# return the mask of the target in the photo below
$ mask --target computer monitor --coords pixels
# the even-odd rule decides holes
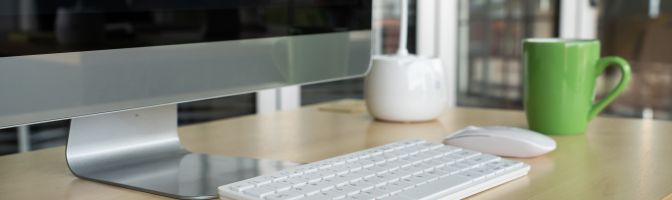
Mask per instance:
[[[191,153],[182,148],[177,133],[177,103],[220,97],[270,88],[360,76],[368,70],[370,54],[371,0],[161,0],[4,0],[0,4],[0,128],[72,118],[66,149],[66,160],[73,174],[78,177],[177,198],[215,198],[217,186],[259,175],[265,170],[278,169],[286,165],[272,161]]]

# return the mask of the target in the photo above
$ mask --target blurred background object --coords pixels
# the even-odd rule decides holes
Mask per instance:
[[[632,82],[624,94],[605,110],[608,115],[655,119],[672,120],[672,1],[664,0],[631,1],[623,0],[611,0],[603,1],[599,5],[600,14],[599,18],[598,35],[603,44],[603,55],[617,55],[625,58],[630,62],[633,72]],[[611,69],[605,78],[601,91],[606,91],[619,79],[615,69]]]
[[[558,0],[460,0],[459,34],[458,73],[457,80],[458,84],[457,101],[458,106],[522,109],[522,99],[523,95],[522,80],[523,74],[521,59],[522,48],[521,43],[522,39],[533,37],[557,37],[558,21]]]

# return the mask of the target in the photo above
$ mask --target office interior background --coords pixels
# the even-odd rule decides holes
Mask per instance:
[[[536,37],[559,37],[562,31],[561,21],[564,15],[572,15],[572,10],[561,11],[561,0],[458,0],[457,30],[454,30],[457,43],[455,54],[457,60],[455,68],[456,106],[462,106],[522,110],[522,71],[520,42],[523,38]],[[595,11],[594,22],[590,27],[602,44],[602,55],[616,55],[626,58],[631,64],[633,71],[632,82],[624,94],[606,109],[602,115],[663,120],[672,120],[672,55],[672,41],[668,38],[672,33],[672,0],[645,0],[641,1],[621,0],[575,0],[588,2]],[[65,120],[0,130],[0,154],[8,154],[65,145],[69,121]],[[179,104],[179,125],[185,125],[257,113],[258,97],[257,92],[222,98]],[[399,23],[399,0],[374,0],[374,54],[393,53],[397,47]],[[299,101],[301,106],[342,99],[363,99],[363,78],[344,80],[300,86]],[[416,52],[418,30],[416,22],[418,1],[411,0],[409,33],[409,47],[411,52]],[[26,22],[0,21],[0,33],[12,33],[0,37],[22,38],[29,33],[20,28]],[[619,74],[614,69],[602,76],[598,82],[598,98],[616,84]],[[0,1],[0,14],[5,9],[28,11],[36,9],[41,5],[24,4],[19,0]],[[37,20],[31,23],[51,23]]]

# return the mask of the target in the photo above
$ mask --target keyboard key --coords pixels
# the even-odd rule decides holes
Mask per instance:
[[[452,158],[447,156],[443,156],[434,160],[435,161],[443,163],[447,165],[450,164],[452,164],[458,161],[458,159]]]
[[[397,171],[390,171],[384,174],[384,175],[388,177],[388,182],[394,181],[398,181],[397,180],[404,177],[405,175]]]
[[[407,153],[411,154],[416,154],[421,152],[421,151],[426,149],[425,147],[421,146],[412,146],[408,147],[402,150],[409,152]]]
[[[479,167],[471,170],[475,170],[477,172],[482,173],[487,175],[485,176],[488,176],[495,175],[497,171],[490,167],[485,166],[481,166],[483,167]]]
[[[467,149],[454,153],[457,155],[462,157],[463,158],[468,158],[473,157],[481,154],[478,152],[473,151],[469,150],[465,150]]]
[[[366,159],[362,159],[357,161],[356,161],[352,164],[355,165],[360,166],[362,168],[366,168],[371,167],[375,165],[376,164]]]
[[[308,195],[322,191],[322,189],[326,189],[328,187],[332,188],[335,186],[331,185],[330,185],[324,182],[316,182],[314,183],[310,183],[303,186],[299,187],[300,188]]]
[[[440,161],[436,159],[432,159],[432,160],[425,161],[424,163],[432,166],[437,167],[445,165],[446,163]]]
[[[296,190],[292,189],[287,191],[274,194],[265,197],[265,199],[270,200],[292,200],[299,199],[305,196],[304,192],[300,190]]]
[[[500,160],[500,158],[496,156],[488,154],[483,154],[476,156],[469,159],[467,160],[479,163],[486,163],[488,162]]]
[[[424,172],[431,177],[439,177],[444,174],[446,174],[446,173],[441,171],[437,169],[434,169],[430,170]]]
[[[405,189],[414,187],[415,185],[415,183],[405,181],[401,181],[401,178],[400,181],[397,181],[386,184],[385,186],[391,189],[396,191],[400,191]]]
[[[390,187],[386,185],[378,186],[374,189],[380,191],[381,191],[387,194],[390,194],[394,192],[394,187]]]
[[[376,172],[373,173],[377,173],[381,172],[383,173],[389,171],[386,167],[379,165],[375,165],[369,168],[368,169],[368,170],[372,170]]]
[[[377,156],[369,158],[367,160],[377,165],[377,164],[381,164],[385,162],[386,162],[387,158],[386,160],[381,154],[381,156]]]
[[[360,188],[346,184],[348,185],[338,186],[333,189],[334,190],[347,195],[348,194],[355,194],[360,192]]]
[[[304,175],[293,177],[290,178],[292,179],[300,182],[307,183],[317,181],[318,181],[322,178],[321,177],[312,175],[310,174],[304,174]]]
[[[431,184],[425,184],[411,189],[406,191],[400,195],[407,197],[415,199],[421,199],[427,196],[433,195],[439,192],[446,191],[454,190],[460,187],[460,186],[464,186],[471,182],[468,178],[464,178],[459,176],[455,176],[455,177],[440,179],[436,181]]]
[[[374,187],[375,187],[376,183],[370,182],[372,181],[363,180],[359,180],[361,181],[351,182],[348,184],[351,186],[356,187],[360,189],[362,191],[370,189]]]
[[[446,154],[454,153],[462,150],[461,148],[452,146],[445,145],[440,148],[437,148],[432,151],[439,152],[440,152],[445,155]]]
[[[464,163],[458,162],[459,163],[455,163],[447,166],[449,166],[455,168],[456,168],[460,171],[465,170],[472,167],[472,165],[469,165]]]
[[[275,192],[273,189],[262,187],[259,187],[250,189],[244,191],[244,193],[258,198],[262,198],[269,195],[273,194]]]
[[[396,195],[392,195],[382,198],[380,199],[382,200],[415,200],[415,199],[402,196],[403,195],[394,194]]]
[[[377,190],[379,189],[375,188],[374,189],[362,192],[364,194],[374,197],[376,199],[384,198],[385,197],[389,196],[389,192],[388,194],[387,192],[382,190]]]
[[[229,188],[235,191],[240,192],[244,191],[244,190],[253,188],[254,186],[254,185],[243,182],[238,182],[240,183],[234,183],[233,185],[229,186]]]
[[[289,190],[292,186],[293,185],[283,183],[281,182],[274,182],[263,186],[262,187],[271,189],[277,191],[275,192]]]
[[[301,200],[322,200],[338,198],[342,198],[348,196],[345,194],[343,194],[336,191],[322,191],[324,192],[320,192],[313,195],[308,196]]]
[[[417,174],[410,177],[408,178],[412,181],[411,182],[417,183],[415,184],[420,184],[426,182],[432,178],[428,175],[424,173],[420,173],[422,174]]]
[[[486,174],[477,172],[472,169],[473,170],[468,170],[457,174],[458,176],[462,176],[475,181],[484,178]]]
[[[375,198],[376,197],[372,195],[364,192],[361,192],[354,195],[351,195],[350,197],[351,199],[362,200],[371,200]]]

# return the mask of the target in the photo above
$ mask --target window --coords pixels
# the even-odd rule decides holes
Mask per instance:
[[[555,37],[557,21],[557,1],[553,0],[460,0],[458,33],[457,101],[457,106],[522,109],[522,100],[523,94],[522,82],[521,43],[522,39],[530,37]]]
[[[629,61],[632,71],[632,79],[626,91],[605,110],[606,114],[631,117],[672,120],[672,55],[672,38],[672,1],[649,0],[643,1],[612,0],[608,1],[600,1],[599,7],[599,17],[597,30],[598,36],[602,43],[602,56],[616,55],[624,58]],[[604,79],[598,89],[603,93],[611,89],[621,77],[617,69],[608,69],[603,77]]]

